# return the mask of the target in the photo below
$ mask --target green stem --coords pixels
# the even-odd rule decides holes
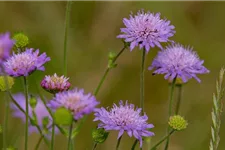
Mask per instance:
[[[173,99],[174,91],[176,80],[177,77],[175,77],[172,82],[170,94],[169,108],[168,117],[169,118],[172,114]],[[169,145],[170,138],[168,136],[167,140],[164,150],[167,150]],[[167,133],[168,135],[169,133],[170,128],[168,124]]]
[[[173,130],[169,132],[169,134],[164,137],[149,150],[155,150],[158,146],[172,135],[172,132],[173,134],[175,130]]]
[[[179,112],[181,102],[182,96],[182,85],[179,85],[178,88],[178,98],[176,108],[175,114],[177,115]]]
[[[67,149],[70,150],[71,141],[71,137],[73,128],[73,122],[72,122],[69,128],[69,133],[68,142]]]
[[[96,150],[97,146],[97,143],[94,143],[92,150]]]
[[[136,139],[133,144],[131,150],[135,150],[135,148],[138,142],[138,140]]]
[[[25,115],[26,115],[26,113],[22,107],[18,104],[16,100],[15,100],[10,92],[11,91],[7,91],[8,94],[12,101],[21,112]],[[48,145],[48,141],[47,140],[42,132],[41,128],[37,125],[35,125],[35,126],[44,139],[44,140],[46,144],[47,145]],[[32,119],[29,115],[29,119],[31,120]]]
[[[3,149],[7,149],[7,133],[8,119],[9,107],[9,103],[7,97],[7,95],[5,95],[5,107],[4,120],[3,135]]]
[[[142,114],[145,114],[143,113],[144,111],[144,79],[145,65],[145,57],[146,51],[144,48],[142,52],[141,65],[140,80],[140,106],[142,109]]]
[[[105,79],[109,72],[111,68],[107,67],[107,68],[104,73],[97,87],[94,92],[95,97],[98,93],[101,87],[105,80]],[[119,52],[113,60],[112,63],[116,63],[115,62],[118,58],[124,51],[126,49],[126,45],[124,45],[124,46]]]
[[[38,142],[35,147],[35,150],[39,150],[38,149],[43,139],[43,136],[41,136],[38,141]]]
[[[54,150],[54,143],[55,131],[54,118],[53,120],[52,131],[51,144],[51,150]]]
[[[120,143],[122,138],[122,135],[117,141],[116,150],[119,150]]]
[[[25,90],[26,104],[26,111],[25,109],[26,117],[25,132],[25,150],[28,150],[28,126],[29,112],[28,107],[29,109],[28,104],[28,100],[29,102],[28,97],[28,88],[27,77],[24,77],[24,84]]]
[[[68,30],[70,18],[71,7],[72,5],[72,1],[68,0],[67,3],[66,11],[65,24],[64,40],[64,63],[63,67],[64,65],[63,71],[65,76],[67,76],[67,48],[68,34]]]

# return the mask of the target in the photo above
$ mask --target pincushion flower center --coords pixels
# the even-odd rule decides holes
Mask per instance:
[[[67,101],[65,101],[65,106],[69,107],[67,108],[70,109],[71,111],[75,111],[75,107],[74,107],[80,100],[80,96],[72,96],[74,97],[69,97]]]

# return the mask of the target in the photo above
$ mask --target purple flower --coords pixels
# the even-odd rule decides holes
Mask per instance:
[[[154,133],[149,131],[149,129],[154,127],[153,125],[146,122],[148,119],[147,115],[145,113],[142,117],[140,114],[141,112],[141,108],[136,108],[135,110],[135,106],[133,104],[129,104],[126,100],[126,102],[124,105],[122,100],[120,102],[118,107],[115,103],[113,106],[114,107],[109,110],[104,109],[106,108],[99,108],[95,110],[95,117],[94,121],[98,121],[102,122],[98,125],[99,128],[103,128],[107,131],[112,130],[117,130],[119,131],[118,138],[120,138],[123,134],[125,131],[131,137],[132,135],[137,139],[140,141],[140,147],[142,147],[142,136],[147,137],[155,135],[154,134]]]
[[[75,120],[77,120],[83,117],[84,115],[89,114],[91,113],[99,102],[97,102],[95,97],[90,93],[88,94],[84,94],[84,90],[82,89],[75,88],[74,90],[70,90],[62,92],[56,94],[54,98],[49,102],[48,107],[52,108],[54,110],[58,109],[56,108],[64,107],[72,112],[73,115]]]
[[[70,79],[63,76],[59,77],[56,73],[52,76],[44,76],[46,77],[42,80],[41,85],[45,90],[49,92],[54,94],[60,92],[65,91],[69,89],[71,84],[67,81]]]
[[[176,28],[172,25],[170,25],[170,21],[168,21],[165,19],[161,19],[160,17],[160,13],[156,13],[156,14],[148,12],[146,13],[142,10],[138,11],[137,15],[132,16],[131,14],[129,19],[125,18],[124,17],[123,22],[126,27],[127,28],[121,28],[121,30],[122,34],[118,35],[117,38],[121,38],[126,40],[124,41],[130,43],[130,48],[131,52],[134,48],[134,47],[139,45],[140,49],[144,48],[147,52],[152,48],[156,46],[162,49],[161,42],[167,42],[171,40],[167,39],[175,34],[174,28]]]
[[[49,119],[49,122],[47,126],[48,130],[49,131],[47,136],[49,136],[51,131],[52,119],[51,115],[49,114],[46,108],[40,98],[38,96],[37,100],[37,104],[35,108],[34,107],[34,111],[36,115],[37,120],[37,124],[42,130],[43,128],[42,120],[46,117]],[[26,107],[26,100],[24,94],[20,93],[16,94],[13,95],[13,96],[15,100],[24,111],[25,111]],[[21,118],[25,124],[25,121],[26,117],[24,113],[20,111],[18,107],[13,103],[11,102],[10,106],[13,111],[13,116],[19,118]],[[29,124],[29,133],[33,133],[34,132],[39,133],[36,127],[34,125],[33,127],[30,121]],[[34,116],[32,112],[32,109],[29,105],[29,116],[32,118],[34,118]],[[58,132],[58,129],[56,129],[56,132]]]
[[[192,51],[192,48],[186,47],[186,48],[183,46],[179,44],[174,44],[170,46],[167,46],[165,50],[159,51],[157,56],[156,57],[153,61],[151,67],[150,65],[149,70],[155,69],[154,74],[165,74],[165,79],[168,79],[173,80],[175,77],[180,78],[184,81],[182,82],[187,82],[189,79],[194,78],[200,83],[200,79],[195,75],[198,74],[202,74],[209,73],[209,70],[203,66],[204,61],[199,59],[198,54],[197,56],[196,52]]]
[[[26,51],[21,53],[15,54],[6,60],[6,62],[4,62],[4,67],[7,74],[14,77],[25,76],[27,76],[34,72],[35,70],[39,70],[44,71],[46,67],[42,66],[47,62],[51,60],[49,59],[51,58],[47,57],[46,53],[44,53],[39,56],[38,57],[39,51],[40,50],[33,51],[33,50],[31,47],[30,49],[26,49]]]
[[[6,33],[4,34],[0,34],[0,64],[6,59],[10,56],[10,52],[15,42],[10,37],[10,33]]]

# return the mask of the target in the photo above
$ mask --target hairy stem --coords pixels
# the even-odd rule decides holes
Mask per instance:
[[[28,95],[28,82],[27,77],[24,77],[24,84],[25,90],[26,104],[26,111],[25,109],[26,116],[25,131],[25,150],[28,150],[28,126],[29,112],[28,102],[29,104],[28,100],[29,102]]]
[[[64,65],[63,71],[65,76],[67,76],[67,48],[68,34],[68,30],[70,18],[71,7],[72,5],[72,1],[68,0],[67,3],[66,11],[65,24],[64,39],[64,63],[63,67]]]
[[[72,122],[69,128],[69,132],[68,141],[67,150],[70,150],[71,143],[71,139],[73,127],[73,122]]]
[[[144,79],[145,65],[145,55],[146,51],[144,48],[142,52],[141,65],[140,80],[140,106],[142,109],[142,114],[144,114]]]
[[[179,85],[178,88],[178,100],[177,101],[175,114],[177,115],[179,113],[181,101],[182,99],[182,85]]]
[[[177,77],[176,76],[173,80],[171,87],[170,96],[169,106],[168,119],[172,114],[173,99],[174,91],[176,80]],[[169,141],[170,139],[168,136],[167,140],[164,150],[167,150],[169,145]],[[167,133],[168,135],[169,133],[170,128],[168,124]]]
[[[116,150],[119,150],[120,143],[122,138],[122,135],[117,141]]]
[[[92,150],[96,150],[97,146],[97,143],[94,143]]]
[[[136,139],[133,144],[131,150],[135,150],[135,148],[138,142],[138,140]]]
[[[41,136],[38,141],[38,142],[35,147],[35,150],[39,150],[38,149],[43,139],[43,137]]]

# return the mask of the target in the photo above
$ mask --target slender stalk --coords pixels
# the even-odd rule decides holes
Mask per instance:
[[[43,139],[43,137],[41,136],[38,141],[38,142],[35,147],[35,150],[39,150],[38,149]]]
[[[154,150],[163,142],[167,139],[173,134],[175,130],[173,130],[169,132],[169,134],[164,137],[149,150]]]
[[[133,144],[131,150],[135,150],[135,148],[138,142],[138,140],[136,139]]]
[[[22,107],[18,104],[16,100],[15,100],[10,92],[11,91],[7,91],[8,94],[12,101],[21,112],[25,115],[26,115],[26,113]],[[39,132],[42,136],[42,139],[43,137],[45,142],[48,146],[48,141],[47,140],[42,132],[41,128],[37,125],[35,125],[35,126]],[[29,115],[29,119],[31,120],[32,119]]]
[[[146,51],[144,48],[142,52],[141,65],[140,80],[140,106],[142,109],[142,115],[144,111],[144,74],[145,68],[144,70],[145,66],[145,55]]]
[[[171,87],[170,96],[169,106],[168,119],[172,114],[173,99],[174,91],[176,80],[177,77],[176,76],[173,80]],[[164,149],[167,150],[169,145],[169,141],[170,139],[168,136],[166,144]],[[168,124],[167,133],[168,135],[169,133],[170,128]]]
[[[55,131],[54,118],[53,120],[52,131],[51,144],[51,150],[54,150],[54,143]]]
[[[97,146],[97,143],[94,143],[92,150],[96,150]]]
[[[72,122],[69,128],[69,134],[68,141],[67,150],[70,150],[71,140],[72,131],[73,127],[73,122]]]
[[[9,104],[8,99],[6,94],[5,96],[5,107],[4,120],[3,135],[3,149],[7,149],[7,133],[8,119],[9,108]]]
[[[105,79],[109,72],[111,68],[107,67],[107,68],[104,73],[97,87],[94,92],[95,97],[98,93],[101,87],[105,80]],[[124,46],[119,52],[113,60],[112,63],[116,63],[115,62],[118,58],[124,51],[126,48],[125,44]]]
[[[178,88],[178,100],[177,101],[175,114],[177,115],[179,112],[181,102],[182,96],[182,85],[179,85]]]
[[[122,135],[117,141],[116,150],[119,150],[120,143],[122,138]]]
[[[64,63],[63,67],[64,65],[63,71],[65,76],[67,76],[67,46],[68,34],[68,30],[70,18],[71,7],[72,5],[72,1],[68,0],[67,3],[66,11],[65,24],[64,40]]]
[[[25,150],[28,150],[28,121],[29,117],[28,102],[28,88],[27,77],[24,77],[24,82],[25,90],[26,104],[26,111],[25,109],[26,116],[25,131]]]

